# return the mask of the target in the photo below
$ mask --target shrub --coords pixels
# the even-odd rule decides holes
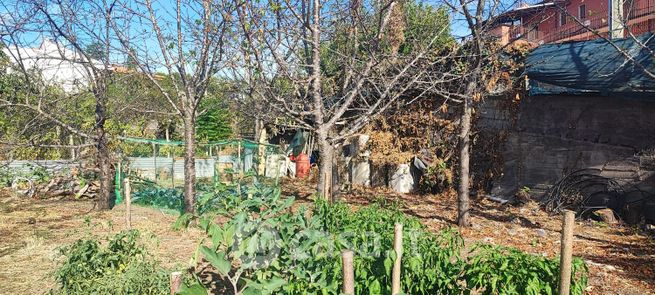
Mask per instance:
[[[196,184],[196,210],[199,214],[218,213],[225,215],[231,215],[232,212],[254,208],[247,208],[269,200],[267,199],[260,199],[262,195],[271,193],[275,189],[280,190],[254,181],[250,184],[239,183],[227,184],[219,182],[214,183],[200,182]],[[140,185],[138,190],[134,191],[132,195],[132,203],[138,205],[154,207],[160,209],[170,209],[180,212],[184,212],[183,192],[179,189],[173,188],[165,188],[148,185]],[[245,177],[253,179],[249,174]],[[248,195],[251,197],[243,198]]]
[[[167,272],[147,253],[145,248],[139,241],[139,231],[133,230],[119,233],[109,239],[106,245],[102,245],[97,239],[81,239],[70,245],[61,249],[60,252],[65,258],[63,263],[55,273],[56,280],[59,284],[59,289],[50,290],[52,294],[169,294],[168,277]]]

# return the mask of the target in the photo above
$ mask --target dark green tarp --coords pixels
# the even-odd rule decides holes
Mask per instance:
[[[299,155],[303,150],[305,144],[309,135],[309,132],[307,132],[301,129],[297,129],[296,133],[290,143],[288,148],[287,149],[286,154],[292,153],[295,156]]]
[[[630,38],[624,39],[614,39],[613,43],[619,48],[633,57],[635,62],[627,61],[624,55],[608,42],[601,39],[567,43],[542,45],[529,54],[526,61],[526,69],[529,80],[529,89],[530,95],[587,94],[614,95],[619,94],[631,94],[635,97],[655,98],[655,78],[647,75],[640,65],[655,74],[655,36],[651,33],[636,37],[636,41]]]

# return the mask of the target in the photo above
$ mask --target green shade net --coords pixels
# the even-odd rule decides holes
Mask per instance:
[[[123,181],[129,176],[132,186],[132,198],[134,204],[150,206],[162,209],[173,209],[177,211],[182,205],[182,193],[176,180],[184,180],[180,177],[175,175],[184,168],[175,168],[175,163],[180,161],[175,161],[176,155],[183,151],[185,141],[169,141],[165,140],[128,137],[118,137],[131,152],[126,152],[116,166],[115,185],[116,204],[123,202]],[[256,174],[258,165],[270,155],[279,152],[279,146],[275,145],[259,143],[250,140],[240,139],[219,141],[201,142],[196,144],[197,152],[207,153],[201,157],[197,155],[197,159],[213,159],[213,175],[209,178],[198,177],[197,189],[201,190],[203,186],[212,186],[221,181],[221,173],[231,174],[237,172]],[[135,172],[125,159],[130,158],[150,158],[154,167],[154,180]],[[164,181],[160,174],[160,168],[166,168],[170,166],[170,180]],[[168,155],[160,158],[159,153],[165,153],[161,150],[168,150]],[[220,169],[219,165],[232,166],[232,168],[224,167]],[[244,168],[244,162],[248,164],[248,169]],[[233,177],[230,178],[223,181],[231,181]],[[260,149],[264,152],[260,156]],[[153,170],[152,166],[147,168]]]

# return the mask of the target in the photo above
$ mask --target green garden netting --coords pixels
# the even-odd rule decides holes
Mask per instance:
[[[120,137],[122,143],[119,147],[119,160],[116,164],[115,185],[116,204],[123,202],[123,185],[125,178],[129,177],[132,185],[133,196],[141,191],[159,195],[173,196],[183,184],[184,176],[184,142],[128,137]],[[260,143],[244,139],[229,140],[206,142],[199,142],[196,146],[196,172],[197,186],[211,186],[219,183],[229,183],[233,181],[236,175],[249,175],[262,176],[266,168],[266,160],[269,155],[280,153],[280,146]]]

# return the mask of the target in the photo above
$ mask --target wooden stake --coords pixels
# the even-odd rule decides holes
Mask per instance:
[[[117,184],[118,186],[118,193],[120,194],[124,194],[123,189],[123,185],[120,180],[120,178],[121,180],[123,175],[122,170],[122,162],[120,158],[117,163],[117,168],[118,180],[119,180]]]
[[[401,276],[401,261],[403,250],[403,225],[399,223],[396,223],[394,229],[394,250],[396,254],[396,258],[394,262],[392,274],[392,290],[391,294],[394,295],[399,294],[401,290],[401,286],[400,282]]]
[[[276,167],[275,165],[276,172],[276,176],[275,185],[277,186],[279,185],[280,169],[282,164],[282,160],[278,160],[277,163]]]
[[[222,152],[222,148],[223,147],[219,146],[217,148],[217,172],[216,170],[217,176],[217,182],[220,182],[220,177],[222,172],[220,164],[220,157]]]
[[[158,179],[157,162],[157,145],[154,143],[152,143],[153,155],[154,171],[154,175],[155,183]]]
[[[129,178],[125,178],[125,193],[126,213],[126,222],[128,230],[131,229],[131,189],[130,182]]]
[[[171,176],[171,188],[175,188],[175,167],[174,169],[175,163],[175,156],[174,151],[172,155]]]
[[[170,294],[173,295],[177,294],[180,288],[182,281],[182,273],[180,272],[172,272],[170,276]]]
[[[572,254],[572,250],[573,234],[575,218],[575,212],[570,210],[563,210],[563,220],[561,238],[561,246],[560,269],[559,292],[560,295],[569,295],[570,293],[571,272]]]
[[[70,154],[71,160],[74,160],[76,157],[76,151],[74,147],[71,147],[70,150]],[[69,136],[69,144],[72,146],[74,146],[74,139],[72,134],[70,135]]]
[[[355,294],[354,289],[354,280],[353,257],[353,251],[349,250],[343,250],[342,253],[343,275],[343,279],[342,294],[353,295]]]
[[[242,166],[243,164],[241,160],[241,139],[239,139],[238,144],[238,151],[237,149],[238,156],[238,160],[237,162],[239,166],[238,167],[239,171],[239,175],[241,175],[243,168]]]
[[[168,143],[170,141],[169,130],[169,126],[167,126],[165,130],[165,138]],[[167,149],[167,157],[171,157],[171,149]]]

